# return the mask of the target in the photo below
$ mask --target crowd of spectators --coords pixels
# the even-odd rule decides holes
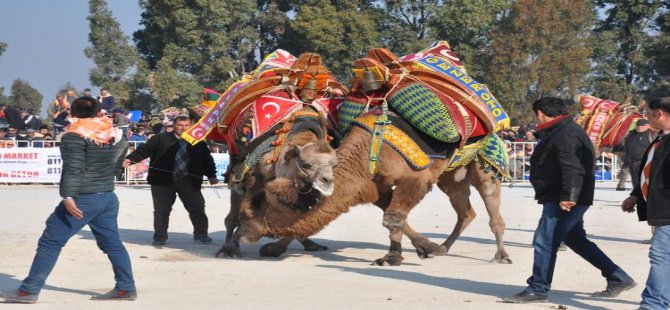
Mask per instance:
[[[15,147],[52,147],[57,145],[65,127],[69,124],[70,110],[70,102],[77,98],[77,93],[73,90],[68,90],[64,93],[57,94],[47,108],[46,119],[40,118],[32,108],[25,108],[4,104],[0,105],[0,148]],[[163,132],[169,132],[173,130],[173,120],[177,115],[187,113],[197,119],[198,115],[184,109],[169,108],[153,115],[149,112],[143,111],[139,119],[135,118],[131,121],[128,111],[116,106],[114,98],[107,89],[103,88],[100,95],[96,97],[103,107],[102,113],[108,117],[112,118],[114,126],[122,129],[128,140],[136,143],[147,141],[152,135]],[[88,87],[84,91],[83,96],[92,96],[91,91]]]

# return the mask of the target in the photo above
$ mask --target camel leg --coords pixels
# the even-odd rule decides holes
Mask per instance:
[[[445,251],[444,247],[431,241],[426,237],[416,231],[406,222],[403,228],[403,234],[408,237],[415,248],[418,256],[421,258],[430,258],[434,255],[442,255]],[[390,205],[393,191],[386,191],[380,188],[380,192],[379,199],[374,204],[378,206],[384,212]]]
[[[451,247],[470,223],[474,220],[476,214],[469,200],[470,192],[469,183],[465,177],[465,170],[458,170],[456,171],[443,173],[440,177],[437,184],[440,189],[441,190],[448,195],[452,207],[457,215],[457,221],[452,232],[444,243],[442,244],[445,248],[445,254],[449,251]],[[458,174],[464,174],[461,176]]]
[[[444,245],[440,245],[431,241],[426,237],[414,230],[409,224],[410,223],[405,222],[405,226],[403,228],[403,232],[410,240],[412,244],[415,248],[418,256],[423,259],[427,258],[431,258],[435,255],[442,255],[446,253],[446,249]]]
[[[260,256],[265,257],[278,257],[282,254],[286,252],[288,246],[295,238],[285,237],[275,242],[269,243],[262,246],[259,252]],[[302,240],[298,239],[298,240],[303,246],[305,251],[325,251],[329,249],[327,246],[324,246],[317,243],[308,238]]]
[[[385,209],[382,224],[389,230],[390,246],[389,252],[383,257],[375,260],[373,264],[382,266],[387,264],[393,266],[397,266],[401,264],[404,259],[402,256],[402,245],[401,245],[403,234],[406,224],[407,215],[427,193],[429,188],[429,184],[420,180],[411,180],[403,182],[403,184],[397,184],[392,196],[389,206]]]
[[[496,239],[497,251],[491,262],[510,264],[513,262],[504,248],[504,243],[503,236],[505,228],[505,223],[500,212],[500,204],[501,182],[494,182],[491,178],[491,174],[487,174],[481,169],[475,167],[472,172],[476,174],[473,184],[479,193],[485,204],[489,217],[489,225]]]
[[[219,250],[215,253],[215,257],[236,257],[241,258],[240,243],[241,235],[239,229],[235,229],[235,232],[229,241],[228,239]]]

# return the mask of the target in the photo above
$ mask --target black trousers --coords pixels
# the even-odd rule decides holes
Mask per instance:
[[[154,240],[167,240],[168,237],[167,232],[169,224],[169,217],[177,195],[185,207],[189,214],[190,219],[194,228],[193,233],[195,238],[199,238],[207,236],[208,232],[208,219],[205,213],[205,201],[200,190],[195,190],[189,182],[177,182],[170,186],[151,185],[151,191],[153,200],[154,212]]]

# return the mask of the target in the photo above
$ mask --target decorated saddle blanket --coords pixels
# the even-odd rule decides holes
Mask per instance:
[[[582,113],[575,119],[576,123],[583,127],[589,136],[595,148],[601,148],[616,147],[620,145],[628,132],[634,128],[636,120],[643,117],[637,110],[637,108],[629,103],[621,104],[617,102],[586,95],[579,95],[578,101],[582,108]]]
[[[416,169],[424,169],[428,167],[432,164],[431,158],[447,158],[452,155],[458,146],[458,142],[450,143],[446,143],[438,140],[422,132],[416,130],[406,121],[394,114],[388,113],[389,119],[391,123],[386,126],[383,133],[384,142],[396,150],[407,162],[412,167]],[[373,133],[379,112],[379,110],[374,110],[373,112],[364,114],[353,121],[353,124]]]
[[[449,158],[449,164],[446,171],[450,171],[467,164],[478,158],[484,161],[484,168],[496,171],[496,178],[501,179],[505,178],[510,179],[508,167],[509,162],[503,141],[495,134],[473,137],[468,140],[463,148],[458,148],[459,142],[449,143],[442,142],[414,129],[409,123],[396,115],[389,113],[390,124],[386,126],[383,134],[384,142],[396,150],[407,162],[410,166],[416,169],[425,169],[432,164],[432,158]],[[375,123],[378,119],[379,110],[374,110],[355,119],[352,124],[360,127],[371,133],[375,130]]]

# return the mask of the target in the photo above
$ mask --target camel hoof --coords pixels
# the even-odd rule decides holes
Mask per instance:
[[[401,254],[396,252],[392,252],[392,253],[387,254],[382,258],[376,259],[372,264],[372,265],[383,266],[387,265],[390,266],[399,266],[403,263],[402,262],[404,259]]]
[[[309,239],[306,239],[301,242],[303,246],[305,251],[326,251],[330,249],[326,246],[321,245]]]
[[[430,241],[427,239],[420,240],[422,241],[413,242],[414,247],[416,248],[416,252],[419,257],[423,259],[430,258],[436,256],[445,255],[447,251],[446,247],[442,246]]]
[[[274,243],[270,243],[263,245],[259,251],[260,256],[263,257],[279,257],[286,251],[286,247],[282,247],[277,244],[277,242],[272,242]]]
[[[512,261],[508,254],[503,252],[502,254],[498,253],[494,256],[494,258],[490,260],[491,263],[508,264],[512,264]]]
[[[215,257],[218,258],[225,257],[229,257],[233,258],[234,257],[241,258],[242,256],[240,251],[240,247],[232,244],[225,244],[215,253]]]

